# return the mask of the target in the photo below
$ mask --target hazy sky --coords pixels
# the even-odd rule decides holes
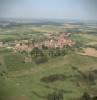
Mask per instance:
[[[73,19],[80,19],[84,20],[89,19],[97,19],[97,0],[0,0],[0,17],[3,18],[56,18],[60,19],[60,18],[64,19],[62,18]]]

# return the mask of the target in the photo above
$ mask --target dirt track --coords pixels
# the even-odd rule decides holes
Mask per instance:
[[[97,57],[97,50],[93,48],[85,48],[83,49],[84,53],[80,53],[81,55],[85,55],[90,56]]]

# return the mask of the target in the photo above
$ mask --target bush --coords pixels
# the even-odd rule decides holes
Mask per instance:
[[[97,96],[95,96],[91,99],[93,100],[97,100]]]
[[[44,77],[40,80],[46,83],[58,81],[59,80],[60,81],[64,81],[66,77],[65,75],[61,74],[54,74],[56,75],[51,75],[47,77]]]
[[[0,63],[0,67],[2,65],[1,61]]]
[[[51,93],[53,94],[48,94],[47,99],[48,100],[64,100],[63,93],[61,90],[59,91]]]
[[[86,92],[84,92],[82,98],[81,96],[81,100],[91,100],[91,99],[90,95]]]
[[[39,64],[47,62],[48,60],[46,56],[39,56],[34,58],[33,58],[36,64]]]
[[[32,59],[34,60],[36,64],[44,63],[48,61],[48,59],[46,55],[44,55],[43,51],[36,47],[37,48],[34,48],[31,52]]]

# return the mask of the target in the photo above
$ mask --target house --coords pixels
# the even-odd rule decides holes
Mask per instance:
[[[0,47],[3,47],[3,42],[0,42]]]
[[[50,37],[45,37],[39,40],[35,41],[21,40],[23,41],[18,42],[15,46],[15,50],[18,51],[22,52],[23,51],[31,52],[33,49],[33,48],[37,47],[41,49],[42,49],[42,47],[43,45],[49,48],[57,48],[55,47],[63,48],[64,46],[68,46],[72,47],[75,43],[75,42],[68,38],[67,35],[68,35],[69,37],[70,33],[61,33],[63,34],[55,35],[50,35]]]

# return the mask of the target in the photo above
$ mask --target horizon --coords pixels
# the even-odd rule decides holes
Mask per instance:
[[[5,23],[5,21],[8,22],[17,22],[21,23],[19,22],[23,23],[21,22],[26,23],[36,23],[45,22],[49,22],[62,23],[66,23],[64,22],[71,23],[97,23],[97,19],[71,19],[63,18],[65,19],[59,18],[0,18],[0,22],[4,21]]]

